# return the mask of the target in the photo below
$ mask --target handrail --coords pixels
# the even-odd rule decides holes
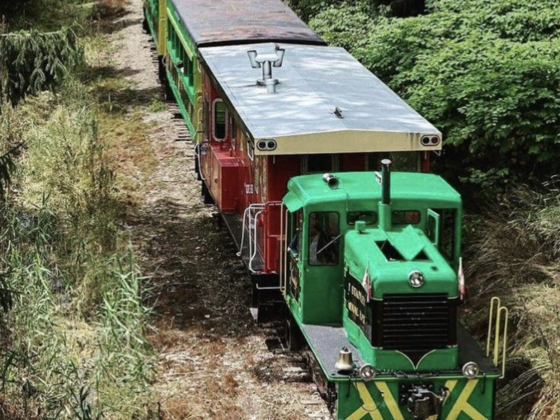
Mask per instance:
[[[236,254],[239,258],[242,254],[243,247],[245,235],[246,222],[247,214],[250,210],[250,206],[248,206],[244,211],[243,217],[242,228],[242,235],[239,249],[237,253]]]
[[[202,182],[206,181],[206,178],[204,177],[203,170],[201,163],[201,157],[202,149],[203,145],[208,143],[201,142],[203,143],[198,143],[195,147],[195,155],[198,162],[198,164],[199,174]]]
[[[250,244],[250,248],[249,255],[250,253],[249,265],[249,269],[251,272],[255,272],[252,265],[257,253],[258,228],[258,219],[263,212],[265,208],[264,207],[255,214],[254,218],[253,241],[250,241],[249,246]],[[255,249],[251,250],[251,248],[253,245]],[[249,226],[251,227],[251,219]],[[251,234],[251,229],[249,231]]]
[[[493,325],[495,329],[494,337],[493,362],[495,367],[499,366],[500,347],[500,337],[502,318],[503,320],[502,347],[502,353],[501,374],[500,379],[504,378],[505,374],[505,369],[507,345],[507,337],[508,325],[509,311],[506,307],[501,305],[501,300],[497,297],[493,297],[490,304],[489,323],[486,350],[486,356],[490,358],[490,353],[492,330]],[[493,323],[494,317],[496,322]]]
[[[275,247],[269,248],[271,246],[268,242],[275,239],[282,244],[283,239],[282,234],[282,227],[279,234],[270,234],[271,225],[271,221],[269,217],[272,207],[279,207],[283,209],[283,203],[280,201],[270,201],[265,203],[254,203],[249,205],[243,212],[242,234],[237,256],[242,256],[246,238],[248,241],[248,268],[253,273],[258,272],[253,266],[259,250],[259,234],[261,231],[259,228],[259,221],[264,221],[263,236],[263,257],[264,271],[269,270],[268,262],[269,252],[274,252],[278,255]],[[283,222],[281,218],[280,222],[281,226]],[[279,216],[282,217],[282,210]],[[279,287],[274,288],[279,290]]]
[[[280,273],[280,289],[283,295],[286,296],[286,282],[287,278],[286,274],[287,270],[287,251],[286,247],[287,237],[287,230],[288,226],[287,219],[287,210],[284,209],[284,204],[282,201],[280,212],[280,230],[281,234],[280,247],[280,259],[279,263]]]
[[[256,256],[257,248],[256,242],[257,238],[257,222],[256,218],[260,215],[265,208],[265,205],[261,203],[251,204],[244,210],[243,219],[241,240],[238,252],[235,254],[239,257],[242,256],[243,247],[245,239],[245,231],[248,230],[249,250],[249,261],[248,268],[253,273],[257,272],[252,268],[252,264]],[[254,219],[251,213],[252,210],[258,211],[257,212]],[[253,244],[255,249],[253,251]]]

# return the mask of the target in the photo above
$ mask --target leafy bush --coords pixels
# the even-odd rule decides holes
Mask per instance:
[[[552,174],[560,167],[557,145],[560,141],[560,103],[557,99],[560,83],[560,4],[555,0],[528,3],[523,0],[473,0],[469,1],[429,0],[427,15],[403,19],[384,17],[363,19],[348,6],[323,11],[312,20],[311,25],[323,36],[339,45],[344,45],[370,69],[441,130],[446,140],[446,155],[441,168],[447,176],[481,185],[481,177],[488,173],[490,183],[500,182],[492,192],[515,180],[537,179],[537,174]],[[353,14],[352,27],[343,27],[337,18]]]
[[[340,6],[331,6],[317,15],[310,23],[313,30],[320,34],[327,43],[345,48],[361,61],[366,58],[359,55],[360,48],[364,48],[368,46],[370,33],[374,30],[376,22],[374,18],[370,7],[362,3]]]

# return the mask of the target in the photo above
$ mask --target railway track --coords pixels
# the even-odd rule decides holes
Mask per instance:
[[[292,352],[287,350],[282,340],[282,334],[276,326],[271,324],[255,328],[261,341],[255,360],[247,369],[246,373],[256,380],[263,399],[268,399],[267,394],[279,392],[278,399],[285,402],[279,410],[273,409],[275,414],[259,414],[260,417],[247,416],[242,418],[259,420],[264,419],[302,419],[325,420],[331,418],[324,401],[314,386],[309,364],[309,355],[303,352]],[[177,104],[173,101],[165,100],[171,135],[168,141],[174,143],[183,153],[181,165],[186,166],[182,168],[182,173],[191,173],[194,166],[195,153],[191,138]],[[197,381],[205,382],[211,374],[194,367],[201,365],[203,358],[193,355],[193,351],[178,351],[174,350],[160,353],[160,362],[170,368],[164,375],[164,379],[170,381],[179,380],[183,374],[179,366],[183,365],[192,366],[195,372],[193,376]],[[166,284],[168,295],[196,294],[198,299],[207,300],[205,293],[195,284],[186,285],[177,282],[172,285]],[[228,273],[231,281],[248,295],[248,276],[244,267],[235,259],[235,265]],[[219,241],[227,242],[227,248],[231,257],[236,258],[232,240],[225,230],[220,231],[215,221],[207,219],[204,223],[210,234],[220,236]],[[200,191],[200,183],[191,177],[178,176],[172,181],[176,184],[184,181],[186,193]],[[202,310],[199,306],[181,302],[187,306],[184,311],[174,307],[172,316],[176,320]],[[150,48],[153,78],[157,80],[157,57],[155,48]],[[200,325],[205,325],[214,319],[215,314],[203,314],[209,318],[203,318]],[[225,368],[235,370],[238,362],[224,361]],[[247,383],[247,379],[241,379],[243,375],[232,375],[236,383]],[[204,247],[200,246],[192,257],[199,260],[199,253],[204,253]],[[197,207],[205,208],[206,213],[211,212],[210,208],[204,205],[201,197]],[[251,323],[248,300],[244,310]],[[165,96],[165,88],[160,84],[161,99]],[[187,389],[193,393],[197,386]],[[199,232],[201,236],[205,236],[205,232]],[[289,406],[298,407],[291,410]]]

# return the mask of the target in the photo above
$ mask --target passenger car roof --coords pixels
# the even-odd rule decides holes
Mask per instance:
[[[324,41],[306,26],[289,7],[279,0],[170,0],[177,12],[177,17],[185,27],[197,46],[224,45],[238,44],[252,42],[287,42],[325,45]]]

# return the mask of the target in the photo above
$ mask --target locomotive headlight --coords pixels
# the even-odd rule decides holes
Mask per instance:
[[[462,371],[463,375],[468,379],[474,379],[478,374],[480,370],[478,365],[474,362],[468,362],[463,366]]]
[[[412,271],[409,275],[409,284],[414,288],[418,288],[424,285],[425,281],[423,274],[419,271],[414,270],[416,271]]]
[[[377,373],[375,369],[372,365],[368,364],[364,364],[364,365],[360,367],[359,372],[360,377],[366,382],[370,381],[375,378],[375,377]]]

